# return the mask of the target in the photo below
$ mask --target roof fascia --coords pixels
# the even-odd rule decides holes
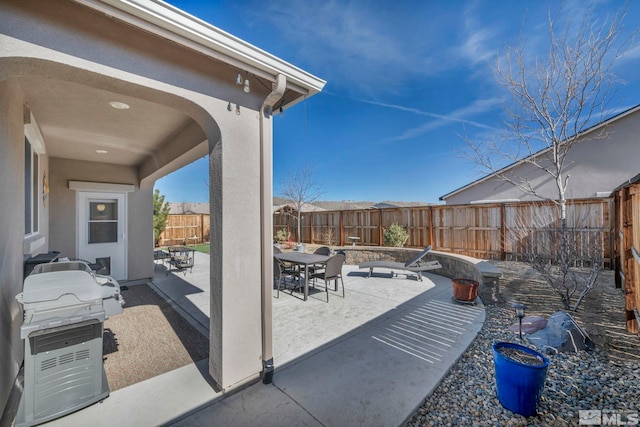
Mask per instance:
[[[287,77],[288,87],[307,96],[311,96],[321,91],[327,82],[214,26],[162,1],[156,0],[72,0],[81,4],[142,29],[192,49],[268,80],[274,83],[278,74],[283,74]]]
[[[439,200],[444,201],[448,198],[483,182],[491,178],[504,173],[509,170],[526,163],[527,159],[538,157],[552,150],[550,146],[523,159],[506,166],[493,173],[489,174],[470,183],[451,192],[439,197]],[[634,113],[640,109],[640,104],[639,104],[590,127],[577,134],[576,138],[581,138],[589,134],[618,120]],[[564,144],[566,140],[561,143]]]

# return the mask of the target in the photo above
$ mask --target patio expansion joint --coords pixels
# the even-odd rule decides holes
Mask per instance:
[[[312,418],[320,425],[323,426],[327,426],[323,423],[315,416],[304,406],[299,402],[291,395],[287,393],[284,389],[280,388],[274,381],[272,384],[274,387],[289,399],[296,405]]]

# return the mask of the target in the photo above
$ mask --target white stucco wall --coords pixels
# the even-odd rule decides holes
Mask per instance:
[[[574,199],[594,198],[598,192],[610,192],[640,172],[640,166],[637,160],[640,156],[640,111],[621,118],[606,127],[604,138],[597,138],[592,134],[585,140],[574,146],[569,156],[565,172],[570,174],[567,198]],[[466,204],[472,201],[485,200],[518,199],[525,201],[540,200],[524,193],[505,181],[494,177],[459,192],[446,198],[446,204]],[[549,176],[528,164],[524,164],[513,169],[512,173],[514,177],[528,177],[540,193],[549,198],[557,198],[557,191],[554,182]]]

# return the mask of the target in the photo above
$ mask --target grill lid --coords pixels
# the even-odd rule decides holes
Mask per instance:
[[[16,297],[18,301],[24,305],[55,301],[60,299],[65,295],[72,295],[80,302],[87,302],[100,299],[112,297],[114,293],[113,288],[100,286],[89,272],[77,270],[57,271],[39,274],[31,275],[26,278],[24,283],[23,292]],[[68,305],[68,302],[63,304]]]

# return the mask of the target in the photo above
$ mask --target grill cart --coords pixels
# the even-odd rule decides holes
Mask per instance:
[[[106,398],[110,393],[103,365],[103,321],[109,317],[123,312],[119,283],[112,278],[93,274],[85,262],[72,261],[37,265],[24,282],[23,292],[16,297],[24,310],[24,321],[21,327],[21,338],[25,340],[24,363],[24,388],[15,422],[15,427],[30,426],[52,420]]]

